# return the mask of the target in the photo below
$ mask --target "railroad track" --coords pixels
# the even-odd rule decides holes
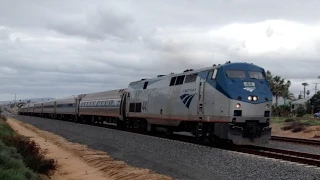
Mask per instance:
[[[289,142],[304,144],[309,145],[313,145],[320,146],[320,141],[318,140],[311,140],[307,139],[295,138],[284,137],[278,136],[272,136],[271,139],[272,140],[278,141]]]
[[[158,137],[168,139],[195,144],[201,145],[209,147],[222,149],[232,151],[240,152],[248,154],[252,154],[271,158],[278,159],[310,165],[320,167],[320,155],[311,154],[293,151],[263,147],[250,145],[251,146],[240,146],[229,144],[230,143],[216,145],[209,143],[200,142],[196,142],[191,138],[187,136],[181,135],[169,135],[161,133],[156,133],[150,134],[148,133],[138,132],[134,130],[123,130],[113,126],[102,124],[92,124],[90,125],[108,128],[117,130],[146,135]],[[290,141],[285,139],[281,139],[281,140],[286,141]],[[297,142],[296,140],[292,140],[292,142]],[[280,137],[276,140],[280,141]],[[295,138],[290,138],[293,139]]]
[[[300,152],[292,151],[287,150],[270,148],[257,146],[246,146],[242,147],[232,147],[231,150],[239,152],[257,155],[272,158],[284,160],[292,162],[294,162],[315,166],[320,167],[320,155],[304,153]]]

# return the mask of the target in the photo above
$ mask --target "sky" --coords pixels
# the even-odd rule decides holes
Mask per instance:
[[[130,1],[126,0],[119,1],[101,0],[64,1],[60,0],[51,1],[35,0],[24,1],[18,0],[0,0],[0,100],[12,100],[16,94],[17,99],[48,97],[56,98],[85,93],[96,92],[127,87],[129,82],[147,78],[155,77],[160,74],[178,73],[190,68],[197,69],[227,62],[247,62],[256,64],[292,82],[290,89],[296,96],[303,90],[302,82],[310,83],[307,89],[314,93],[314,83],[320,83],[320,64],[319,58],[320,52],[320,20],[314,17],[320,17],[320,1],[310,0],[303,2],[299,0],[199,0],[163,0],[159,1],[141,0]]]

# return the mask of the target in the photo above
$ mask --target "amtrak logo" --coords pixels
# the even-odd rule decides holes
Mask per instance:
[[[255,90],[255,87],[246,87],[242,89],[249,91],[250,92],[251,92]]]
[[[190,104],[192,100],[195,95],[195,93],[193,94],[184,94],[180,96],[180,98],[187,108],[189,108]]]

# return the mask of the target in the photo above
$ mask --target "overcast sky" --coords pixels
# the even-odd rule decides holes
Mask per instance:
[[[42,97],[62,97],[76,94],[102,91],[117,88],[126,88],[129,82],[172,72],[180,72],[189,68],[197,69],[228,61],[237,62],[245,61],[261,66],[275,74],[292,81],[291,91],[297,95],[303,90],[301,83],[306,81],[311,85],[307,87],[314,94],[314,82],[320,82],[317,78],[320,74],[320,23],[319,19],[320,15],[320,1],[282,0],[182,0],[137,0],[133,1],[84,0],[80,1],[72,0],[65,1],[59,0],[50,1],[36,0],[23,1],[19,0],[0,0],[0,58],[1,62],[0,71],[0,100],[12,100],[15,92],[18,99]]]

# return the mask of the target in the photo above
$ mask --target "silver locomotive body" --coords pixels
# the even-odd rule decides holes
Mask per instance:
[[[272,96],[267,82],[265,78],[265,73],[263,69],[255,65],[244,63],[234,63],[193,71],[188,71],[180,74],[160,77],[130,83],[127,92],[127,118],[145,119],[149,125],[156,126],[164,126],[173,131],[187,131],[192,133],[196,136],[215,138],[230,140],[235,144],[262,144],[267,143],[271,136],[271,129],[269,125],[270,117]]]

